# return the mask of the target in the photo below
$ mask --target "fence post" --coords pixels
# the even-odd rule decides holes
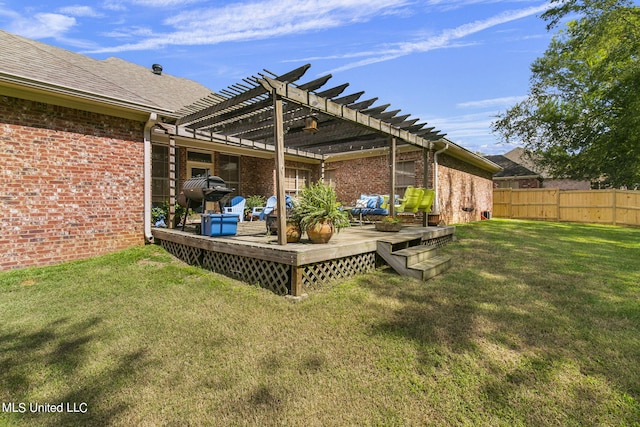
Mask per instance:
[[[557,216],[557,222],[560,222],[561,218],[560,199],[560,189],[558,188],[556,188],[556,205],[557,213],[556,218]]]
[[[614,226],[617,225],[616,217],[617,197],[616,189],[613,189],[612,192],[613,199],[612,204],[612,222]]]

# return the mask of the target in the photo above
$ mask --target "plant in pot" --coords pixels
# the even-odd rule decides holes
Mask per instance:
[[[327,243],[331,238],[335,230],[339,230],[350,225],[349,221],[348,212],[340,209],[341,204],[337,201],[337,197],[334,189],[331,186],[318,182],[302,190],[292,213],[295,218],[298,218],[302,229],[306,231],[307,235],[312,243]]]
[[[286,221],[286,235],[288,243],[295,243],[299,242],[302,236],[302,229],[300,223],[301,219],[296,208],[298,204],[297,201],[292,201],[292,208],[288,210]]]
[[[376,230],[380,231],[389,232],[397,232],[401,230],[402,224],[399,218],[394,216],[385,216],[382,220],[375,222],[375,226]]]
[[[258,195],[252,195],[247,197],[245,201],[245,205],[244,214],[247,221],[251,220],[251,216],[254,208],[257,207],[264,207],[266,203],[266,198],[262,196]]]

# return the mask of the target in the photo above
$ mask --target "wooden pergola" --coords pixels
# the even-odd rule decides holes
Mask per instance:
[[[425,159],[425,177],[428,173],[426,157],[429,150],[433,149],[433,142],[442,139],[444,135],[407,114],[399,114],[401,110],[389,110],[390,104],[374,106],[378,98],[373,98],[361,101],[364,92],[343,95],[349,83],[323,89],[332,76],[327,75],[302,84],[295,83],[311,68],[308,64],[280,76],[267,71],[248,78],[223,90],[182,109],[179,113],[175,131],[177,135],[223,140],[228,143],[265,149],[272,147],[275,153],[276,193],[277,200],[284,200],[285,153],[322,160],[332,154],[390,147],[390,194],[394,194],[396,148],[398,144],[409,144],[423,148]],[[285,230],[285,205],[279,202],[278,209],[279,230]],[[286,245],[286,235],[278,232],[278,244]],[[393,202],[389,212],[393,215]]]

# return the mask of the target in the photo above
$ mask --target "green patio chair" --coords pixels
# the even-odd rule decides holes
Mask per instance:
[[[424,193],[424,189],[420,188],[416,188],[412,186],[408,186],[405,191],[404,197],[400,201],[400,205],[395,205],[395,211],[398,213],[405,213],[403,212],[413,213],[417,212]]]
[[[424,189],[424,193],[421,201],[418,207],[418,211],[422,212],[427,213],[431,210],[432,205],[434,201],[435,195],[435,191],[431,189]]]

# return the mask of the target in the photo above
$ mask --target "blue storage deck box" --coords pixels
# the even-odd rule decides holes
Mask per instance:
[[[201,234],[205,236],[214,236],[237,235],[237,225],[239,221],[239,214],[202,214],[201,230]]]

